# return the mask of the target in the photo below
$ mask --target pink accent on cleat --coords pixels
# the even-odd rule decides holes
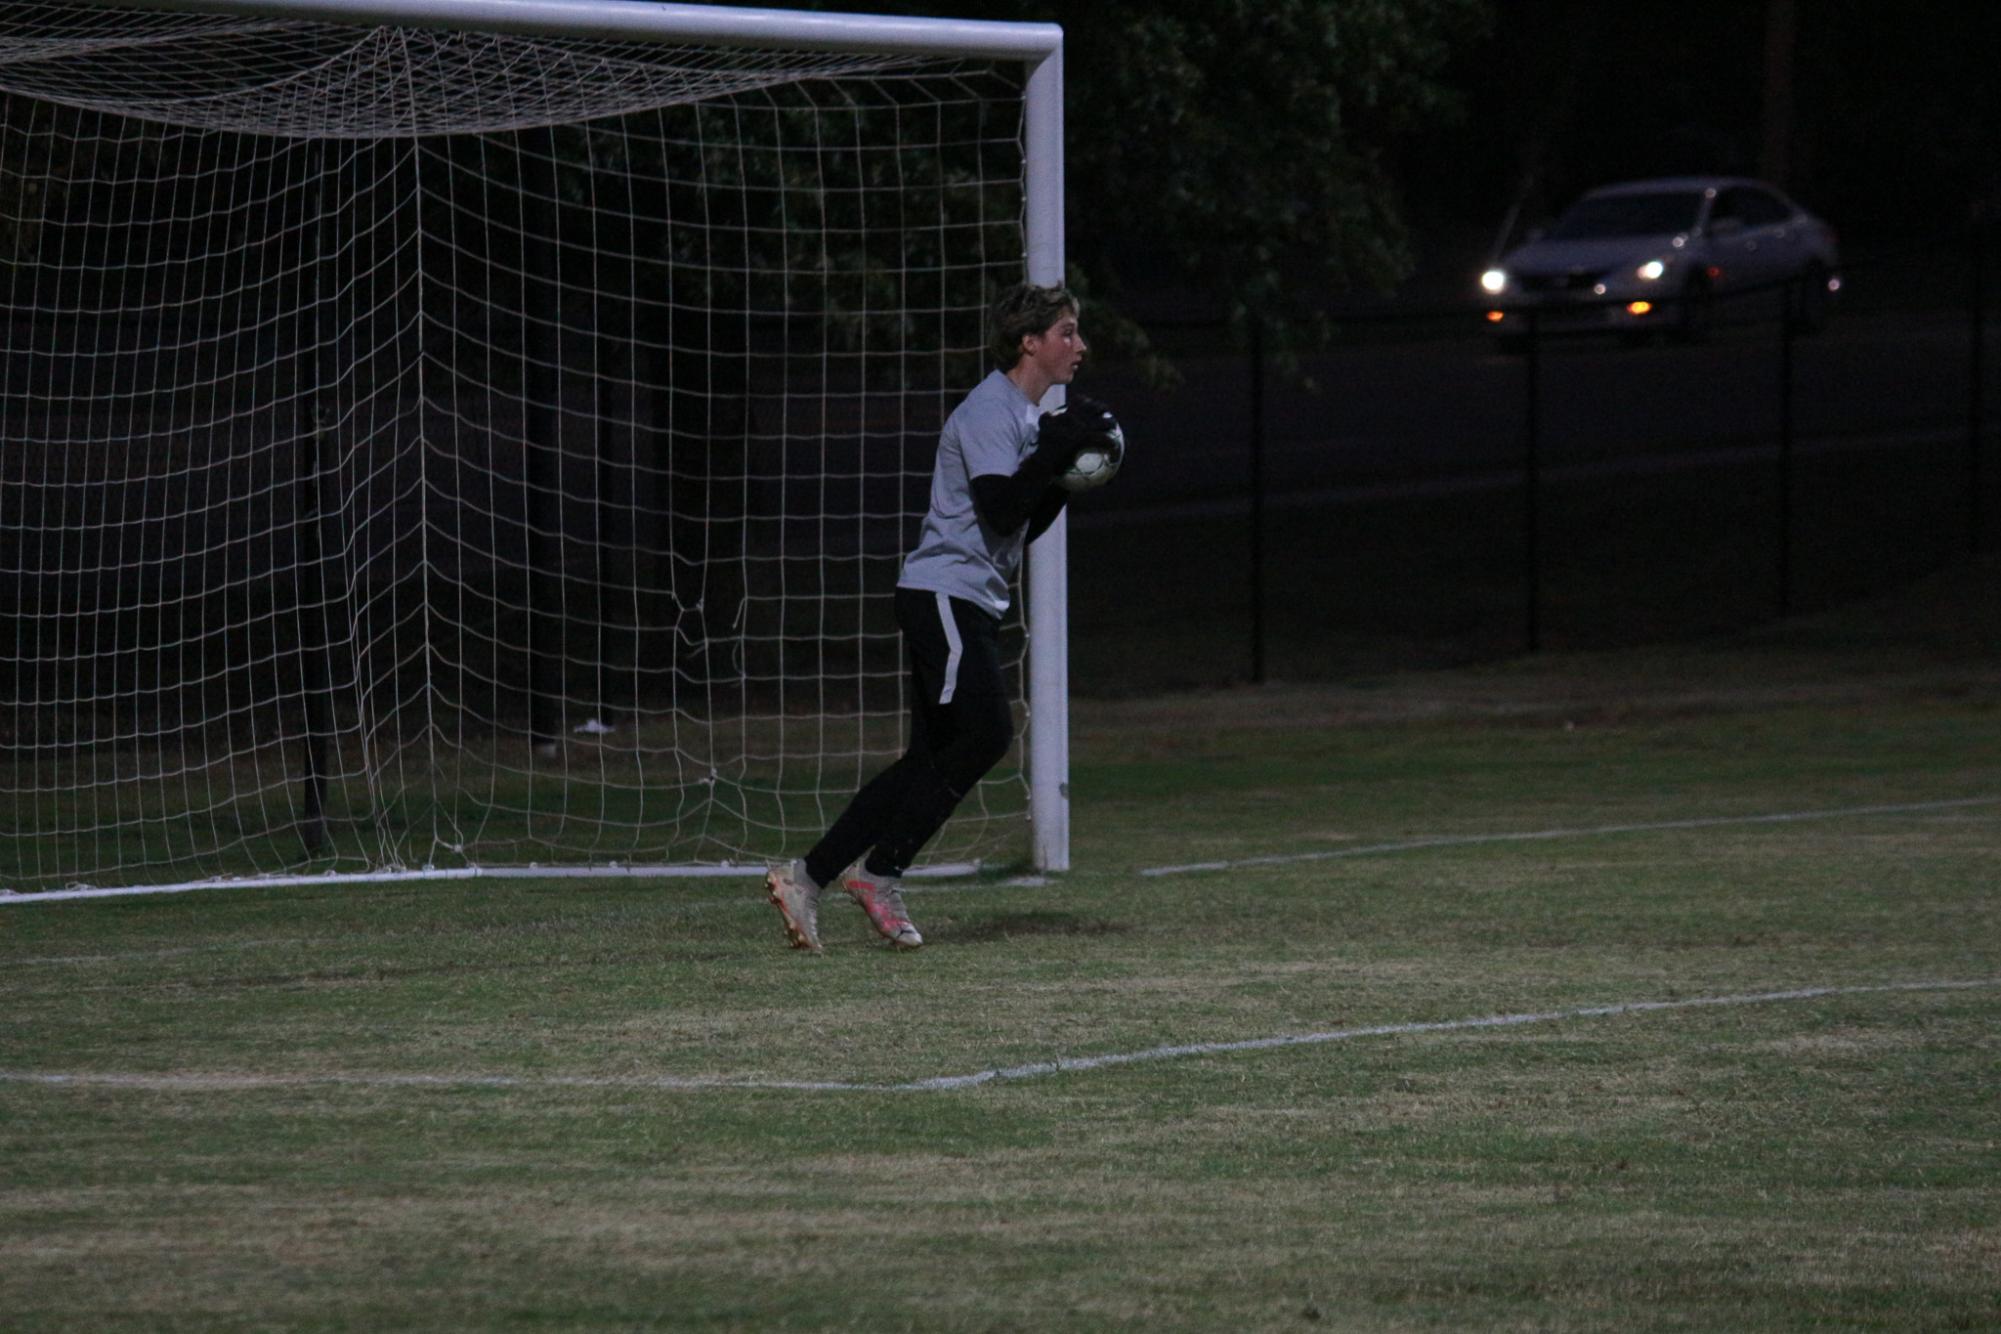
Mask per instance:
[[[841,878],[840,885],[862,908],[878,932],[896,947],[913,950],[923,945],[923,937],[909,917],[902,900],[897,877],[875,877],[858,866],[849,869]]]

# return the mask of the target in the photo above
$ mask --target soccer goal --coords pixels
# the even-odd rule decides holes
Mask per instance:
[[[1063,276],[1061,34],[1057,27],[595,0],[57,0],[0,4],[0,258],[7,326],[0,366],[0,891],[26,894],[250,880],[542,874],[739,874],[803,849],[904,739],[903,669],[889,594],[921,513],[941,420],[984,372],[985,309],[1004,284]],[[1068,863],[1065,542],[1060,522],[1030,552],[1026,595],[1004,639],[1025,705],[1017,757],[972,795],[928,854],[928,868]]]

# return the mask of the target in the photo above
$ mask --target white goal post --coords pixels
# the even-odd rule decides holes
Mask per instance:
[[[1064,280],[1063,45],[1059,26],[613,0],[26,0],[0,10],[0,900],[241,884],[534,875],[740,875],[804,850],[861,780],[902,748],[905,686],[887,592],[917,519],[941,419],[984,371],[985,309],[1005,282]],[[1026,709],[1018,757],[970,796],[917,874],[1026,859],[1040,871],[1070,868],[1066,529],[1060,517],[1030,550],[1022,608],[1003,636]]]

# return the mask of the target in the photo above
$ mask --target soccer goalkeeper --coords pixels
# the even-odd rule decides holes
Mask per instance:
[[[1079,327],[1080,303],[1065,287],[1020,284],[998,301],[992,316],[993,350],[1000,365],[951,413],[942,430],[926,515],[917,545],[906,557],[895,593],[895,611],[905,644],[912,698],[908,750],[862,787],[824,836],[804,857],[767,873],[766,886],[793,948],[819,952],[818,907],[821,889],[835,883],[859,904],[879,934],[901,949],[921,947],[923,937],[908,915],[898,886],[905,870],[969,791],[1009,750],[1013,729],[1000,658],[999,632],[1024,547],[1055,521],[1070,493],[1055,483],[1083,447],[1117,426],[1108,410],[1073,394],[1067,411],[1044,418],[1039,405],[1052,387],[1071,383],[1088,349]]]

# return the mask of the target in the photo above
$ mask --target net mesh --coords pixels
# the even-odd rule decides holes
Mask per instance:
[[[942,418],[983,372],[984,312],[992,290],[1023,272],[1019,75],[979,62],[739,51],[15,3],[0,16],[0,246],[8,308],[0,398],[0,888],[473,866],[746,863],[798,852],[904,739],[901,651],[887,596],[916,525]],[[973,794],[927,855],[935,863],[1017,855],[1027,800],[1017,763]],[[1023,643],[1017,616],[1003,638],[1018,687]]]

